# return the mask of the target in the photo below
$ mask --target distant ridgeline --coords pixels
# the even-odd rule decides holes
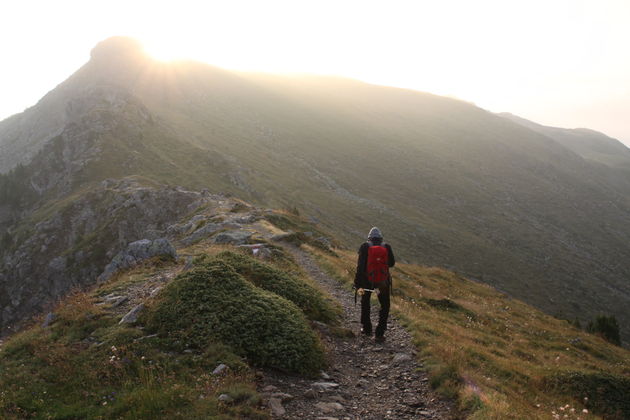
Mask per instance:
[[[115,235],[104,241],[81,235],[123,231],[141,216],[130,210],[130,220],[106,210],[117,204],[86,195],[106,178],[141,177],[147,184],[158,183],[233,195],[255,204],[275,208],[295,208],[332,232],[346,245],[356,248],[372,225],[378,225],[404,260],[445,267],[487,283],[559,317],[587,323],[601,313],[617,317],[623,339],[630,337],[630,216],[630,151],[618,141],[589,130],[561,130],[493,114],[464,102],[415,91],[378,86],[335,77],[295,77],[237,73],[194,62],[161,63],[146,57],[136,42],[120,37],[101,42],[92,52],[92,59],[28,110],[0,122],[0,216],[4,234],[0,288],[18,297],[25,277],[78,252],[78,248],[99,243],[98,264],[106,264],[113,248],[132,237]],[[42,254],[36,247],[68,223],[77,228],[69,242],[47,245]],[[37,280],[38,297],[54,297],[48,288],[65,289],[46,275]],[[76,277],[95,279],[102,267],[81,268],[75,257]],[[34,265],[17,269],[22,259],[34,259],[34,252],[40,252]],[[108,226],[98,230],[87,222],[95,217]],[[150,229],[164,229],[165,218],[151,225]],[[54,219],[61,209],[67,209],[67,219]],[[35,305],[22,299],[20,305]]]

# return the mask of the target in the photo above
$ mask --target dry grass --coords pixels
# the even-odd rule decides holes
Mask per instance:
[[[423,363],[431,375],[431,384],[446,395],[456,397],[462,409],[473,419],[548,419],[554,417],[580,419],[601,418],[591,413],[592,402],[577,395],[568,395],[558,391],[552,391],[545,385],[547,379],[559,373],[572,371],[603,372],[623,381],[630,379],[630,352],[574,327],[567,322],[553,318],[530,306],[510,298],[486,285],[467,280],[441,268],[399,264],[393,269],[394,286],[393,309],[404,321],[412,333]],[[343,281],[351,283],[356,257],[354,253],[337,251],[339,258],[309,249]],[[622,418],[623,414],[617,414],[606,418]]]

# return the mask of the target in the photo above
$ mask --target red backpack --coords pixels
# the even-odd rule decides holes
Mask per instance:
[[[368,247],[367,270],[367,280],[374,285],[384,284],[389,278],[388,253],[387,249],[383,246],[377,245]]]

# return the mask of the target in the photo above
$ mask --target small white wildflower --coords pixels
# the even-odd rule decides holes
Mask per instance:
[[[143,356],[142,355],[141,360],[145,360],[146,358],[147,357]]]
[[[105,401],[101,404],[104,406],[107,405],[107,401]]]
[[[583,409],[582,412],[582,413],[587,414],[588,414],[589,411],[587,409]]]
[[[563,406],[559,407],[559,410],[564,411],[565,409],[565,407],[561,407]]]

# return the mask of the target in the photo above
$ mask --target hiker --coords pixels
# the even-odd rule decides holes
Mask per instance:
[[[370,317],[370,301],[372,293],[371,289],[376,291],[381,308],[379,312],[379,321],[375,331],[375,342],[384,342],[384,334],[386,329],[390,306],[391,277],[389,273],[389,268],[394,266],[395,260],[391,246],[383,242],[383,237],[378,227],[374,227],[369,231],[367,242],[363,243],[359,249],[358,261],[354,285],[361,297],[361,319],[362,327],[361,332],[367,336],[372,336],[372,325]]]

